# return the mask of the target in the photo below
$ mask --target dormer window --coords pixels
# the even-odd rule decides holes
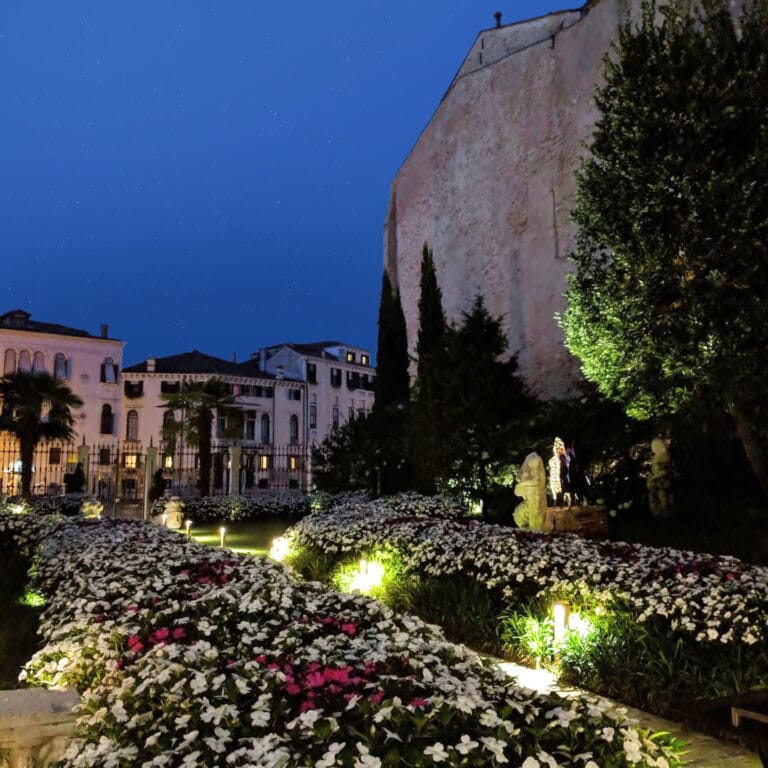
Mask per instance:
[[[360,361],[363,366],[369,366],[370,364],[370,359],[369,355],[363,354],[361,356],[361,361]]]
[[[346,354],[346,361],[349,363],[354,363],[356,358],[355,352],[349,351]]]

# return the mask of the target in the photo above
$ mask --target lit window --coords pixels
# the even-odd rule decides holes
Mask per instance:
[[[265,454],[259,455],[259,470],[269,470],[270,468],[271,460],[270,462],[271,457]]]
[[[346,361],[352,363],[356,362],[355,361],[355,353],[350,351],[349,350],[346,354]]]
[[[362,353],[361,358],[361,364],[367,367],[370,363],[370,359],[368,355]]]
[[[294,471],[298,470],[298,457],[294,456],[289,456],[288,466],[289,470]]]
[[[172,469],[173,467],[173,456],[171,455],[165,455],[163,464],[165,469]]]
[[[136,469],[137,465],[137,454],[126,454],[124,458],[124,464],[125,468],[130,469]]]

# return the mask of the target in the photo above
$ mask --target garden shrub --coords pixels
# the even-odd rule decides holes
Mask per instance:
[[[308,498],[299,491],[263,491],[251,496],[227,496],[185,497],[181,498],[184,508],[184,516],[198,524],[220,520],[242,521],[274,516],[291,516],[300,517],[308,513],[310,508]],[[160,498],[153,503],[151,514],[155,516],[162,514],[168,498]]]

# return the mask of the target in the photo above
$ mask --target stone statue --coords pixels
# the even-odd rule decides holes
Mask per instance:
[[[650,471],[647,481],[647,486],[649,494],[649,505],[651,513],[655,516],[664,516],[670,513],[672,504],[671,481],[670,471],[671,467],[671,461],[667,444],[661,437],[652,438],[651,445],[652,457]]]
[[[183,503],[178,497],[174,496],[167,501],[164,508],[165,526],[172,529],[180,529],[183,524]]]
[[[534,530],[544,530],[547,505],[546,500],[546,474],[543,460],[536,452],[527,455],[522,465],[514,490],[515,494],[523,498],[522,502],[517,506],[514,512],[514,520],[520,528]]]

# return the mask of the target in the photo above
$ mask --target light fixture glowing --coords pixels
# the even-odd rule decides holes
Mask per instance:
[[[561,644],[565,639],[566,632],[569,626],[569,607],[567,604],[558,602],[553,605],[554,639],[555,646]]]
[[[352,580],[349,586],[349,591],[356,591],[365,594],[370,592],[381,585],[384,573],[384,566],[380,563],[374,560],[361,559],[359,562],[359,569]]]
[[[168,455],[164,457],[164,468],[167,469],[172,469],[173,467],[173,456],[169,455]]]
[[[226,528],[224,526],[220,527],[220,546],[223,548],[225,545]]]
[[[290,554],[290,543],[287,538],[281,536],[274,539],[269,553],[270,557],[276,561],[281,562]]]
[[[191,536],[191,531],[192,521],[188,519],[185,522],[186,535],[189,536],[187,537]]]
[[[162,526],[165,527],[166,527],[168,518],[168,514],[167,513],[163,513],[165,514],[162,514]]]

